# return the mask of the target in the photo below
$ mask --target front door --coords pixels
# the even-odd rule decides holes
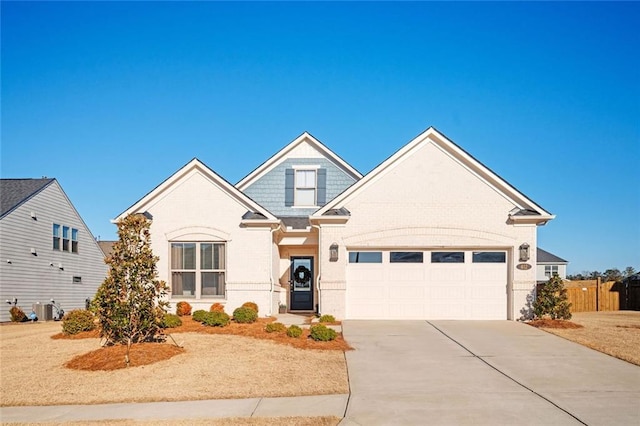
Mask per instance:
[[[291,257],[291,265],[290,269],[291,273],[290,286],[290,310],[302,310],[309,311],[313,310],[314,303],[313,298],[313,257]]]

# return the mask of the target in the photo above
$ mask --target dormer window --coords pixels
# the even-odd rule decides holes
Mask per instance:
[[[301,165],[286,170],[285,195],[285,205],[289,207],[317,207],[326,204],[326,169],[317,166]]]
[[[294,203],[295,206],[316,206],[316,170],[306,170],[295,170],[295,180]]]

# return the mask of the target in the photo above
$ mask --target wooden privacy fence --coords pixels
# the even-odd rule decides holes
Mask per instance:
[[[617,311],[621,309],[621,297],[620,291],[622,287],[620,283],[612,282],[599,283],[599,280],[586,280],[584,281],[572,281],[566,288],[569,302],[571,303],[571,312]]]

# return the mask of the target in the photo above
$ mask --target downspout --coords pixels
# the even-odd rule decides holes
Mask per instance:
[[[316,287],[318,291],[318,308],[316,314],[320,314],[322,311],[320,304],[321,300],[321,290],[320,286],[321,276],[321,266],[320,268],[321,263],[320,259],[321,253],[321,242],[320,237],[321,239],[320,226],[316,225],[310,222],[311,227],[318,229],[318,250],[317,267],[318,271],[316,283]]]
[[[273,299],[272,301],[275,285],[273,278],[273,257],[274,235],[275,232],[281,229],[282,222],[279,222],[277,227],[272,229],[270,232],[271,237],[270,246],[270,263],[271,261],[270,270],[271,270],[270,277],[270,288],[269,295],[270,301],[269,305],[270,307],[269,316],[273,316]]]

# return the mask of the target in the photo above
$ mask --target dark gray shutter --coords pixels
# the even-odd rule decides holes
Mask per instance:
[[[294,173],[294,169],[285,169],[285,206],[289,207],[294,205],[294,180],[295,178]]]
[[[317,206],[324,206],[326,203],[326,176],[327,178],[326,169],[317,169]]]

